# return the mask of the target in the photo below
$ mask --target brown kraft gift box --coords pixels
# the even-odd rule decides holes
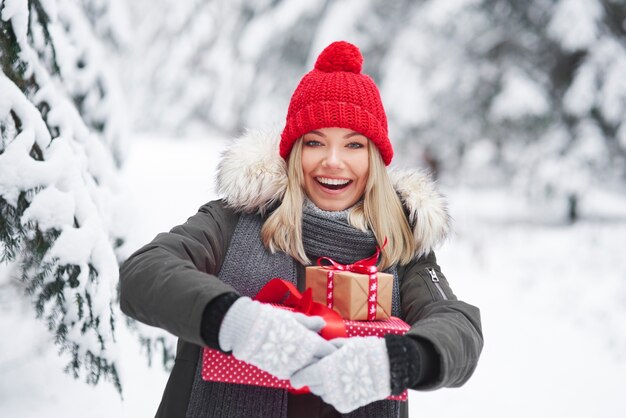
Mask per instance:
[[[333,284],[333,309],[340,314],[342,318],[350,320],[368,320],[368,303],[369,275],[335,270]],[[387,320],[391,315],[391,306],[393,283],[393,275],[385,273],[378,272],[378,289],[375,320]],[[323,304],[327,307],[327,274],[329,270],[319,266],[308,266],[306,270],[306,288],[311,288],[313,301]]]

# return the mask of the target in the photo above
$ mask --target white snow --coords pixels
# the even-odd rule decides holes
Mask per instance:
[[[347,0],[338,2],[331,2],[328,6],[328,11],[322,15],[322,20],[317,24],[315,36],[313,38],[306,68],[313,68],[315,61],[324,48],[332,42],[341,40],[357,44],[362,48],[366,47],[365,42],[355,29],[363,18],[367,12],[368,2],[356,0]]]
[[[430,0],[423,3],[422,10],[424,20],[430,25],[442,27],[448,24],[452,20],[458,18],[458,14],[465,9],[477,4],[480,1],[474,0],[452,0],[444,1]]]
[[[412,417],[522,417],[533,416],[586,417],[591,416],[620,417],[626,371],[626,263],[621,254],[626,245],[626,197],[597,190],[582,205],[583,220],[574,227],[547,222],[536,209],[506,189],[480,190],[453,187],[444,189],[450,200],[457,233],[437,252],[440,263],[457,296],[480,307],[486,344],[476,373],[464,387],[421,393],[410,391],[410,408]],[[0,339],[0,416],[27,418],[44,416],[61,417],[151,417],[156,410],[167,376],[157,365],[149,369],[133,335],[129,334],[119,317],[117,323],[120,372],[125,390],[123,402],[107,382],[92,388],[62,373],[63,364],[41,323],[31,318],[32,311],[15,291],[7,270],[0,270],[0,335],[12,337]],[[192,215],[200,205],[214,197],[213,172],[223,141],[212,142],[205,138],[173,141],[147,135],[135,139],[124,174],[133,202],[126,209],[128,225],[133,229],[125,250],[129,252]]]
[[[0,71],[0,91],[2,91],[2,95],[0,95],[0,117],[3,121],[8,115],[9,111],[13,110],[20,119],[23,125],[33,130],[37,144],[42,148],[47,147],[51,139],[46,125],[37,109],[27,100],[15,84]]]
[[[577,116],[583,116],[595,106],[599,108],[605,118],[612,123],[618,124],[623,120],[626,113],[626,80],[624,76],[626,69],[625,47],[611,39],[604,39],[597,42],[594,48],[590,50],[589,56],[576,71],[574,79],[564,98],[565,109],[570,113]]]
[[[3,0],[3,6],[0,18],[5,21],[11,20],[12,27],[19,45],[23,49],[28,46],[27,38],[28,26],[29,10],[28,1],[24,0]]]
[[[617,124],[624,120],[626,113],[626,76],[626,61],[625,46],[613,40],[607,40],[600,44],[596,50],[596,54],[600,56],[595,60],[600,61],[598,65],[605,73],[605,78],[600,93],[600,106],[604,116],[611,122]]]
[[[288,0],[280,3],[274,8],[272,8],[263,13],[257,13],[254,20],[248,25],[243,34],[239,44],[239,48],[241,52],[246,59],[254,61],[263,51],[263,47],[269,44],[272,38],[283,36],[288,29],[294,25],[294,22],[313,14],[323,5],[321,3],[309,1],[305,2],[298,0]]]
[[[51,63],[50,46],[46,44],[41,28],[34,30],[32,38],[26,38],[29,13],[36,14],[36,7],[29,8],[27,1],[3,2],[2,19],[9,19],[18,38],[22,63],[27,69],[24,79],[32,78],[37,88],[26,95],[4,75],[0,72],[0,120],[6,120],[11,110],[19,121],[19,135],[8,139],[0,157],[0,195],[13,206],[22,191],[28,191],[33,202],[22,221],[30,237],[35,233],[29,223],[37,223],[42,233],[53,227],[61,233],[43,259],[43,263],[58,261],[80,267],[79,286],[65,289],[62,298],[50,298],[43,306],[43,317],[50,319],[53,328],[63,323],[69,326],[66,346],[79,342],[79,362],[85,362],[86,349],[95,354],[102,354],[101,342],[106,345],[106,361],[117,359],[117,347],[113,342],[110,327],[112,313],[110,307],[116,291],[118,263],[110,242],[117,238],[109,235],[108,226],[115,222],[110,215],[115,211],[107,203],[118,186],[114,158],[122,152],[120,131],[126,129],[115,115],[123,111],[123,107],[115,108],[117,97],[115,85],[108,76],[114,67],[113,60],[105,61],[104,44],[95,38],[84,10],[72,2],[46,3],[42,6],[52,13],[48,28],[57,55],[55,63],[61,69],[58,75]],[[87,294],[90,298],[89,306],[84,305],[83,319],[78,316],[77,298],[85,299]],[[84,322],[96,318],[100,325],[81,331]],[[109,126],[101,133],[92,128],[100,123]],[[30,156],[34,145],[38,146],[38,157]],[[54,281],[54,275],[47,275],[44,284]],[[35,106],[47,109],[44,122],[41,111]],[[90,267],[98,274],[91,278]],[[15,262],[23,261],[19,254]],[[36,21],[37,16],[31,15],[31,20]]]
[[[382,99],[387,113],[393,116],[400,124],[413,123],[418,126],[430,121],[432,116],[429,106],[432,101],[429,85],[425,80],[420,68],[416,68],[412,58],[407,52],[412,50],[408,47],[407,42],[413,42],[408,39],[405,43],[399,43],[399,47],[393,49],[384,67],[385,74],[394,74],[394,77],[386,77],[380,87]]]
[[[9,203],[15,206],[21,190],[25,190],[42,185],[46,185],[50,174],[58,171],[53,161],[49,162],[36,161],[27,154],[35,141],[33,129],[25,129],[8,145],[0,156],[0,177],[2,180],[0,183],[0,195],[4,197]]]
[[[563,100],[564,107],[571,115],[582,116],[589,112],[594,105],[596,100],[596,95],[598,94],[596,85],[597,71],[593,63],[586,63],[579,67],[575,72],[575,76],[573,81],[566,93]]]
[[[626,149],[626,123],[622,123],[620,126],[616,135],[618,142],[622,148]]]
[[[492,115],[496,120],[509,119],[517,119],[526,116],[535,116],[543,114],[549,110],[549,103],[543,89],[538,83],[534,81],[517,69],[511,69],[506,71],[503,77],[503,88],[494,99],[490,111]]]
[[[565,50],[574,51],[587,48],[597,39],[600,33],[598,22],[602,17],[603,12],[601,3],[594,0],[560,0],[557,5],[552,18],[548,26],[548,33],[554,40],[558,41]]]
[[[63,192],[54,186],[49,186],[34,196],[28,208],[26,209],[22,218],[22,223],[24,224],[30,221],[34,221],[39,222],[40,229],[45,230],[55,228],[60,229],[65,225],[73,223],[73,219],[75,206],[73,195],[67,192]]]

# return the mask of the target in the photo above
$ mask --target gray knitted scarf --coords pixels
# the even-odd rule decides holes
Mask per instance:
[[[271,278],[278,277],[297,285],[297,262],[286,254],[281,252],[273,254],[266,250],[260,238],[260,231],[264,220],[258,215],[250,215],[242,214],[237,224],[223,264],[218,276],[223,281],[233,286],[242,295],[253,297]],[[286,390],[253,386],[203,381],[201,377],[201,355],[196,370],[186,417],[191,418],[261,417],[274,417],[287,418],[288,394]],[[347,218],[349,210],[334,212],[323,211],[307,200],[303,209],[303,244],[308,257],[314,262],[321,256],[329,256],[338,262],[345,264],[353,262],[372,255],[375,251],[376,241],[371,231],[360,231],[349,224]],[[358,409],[341,417],[363,417],[399,417],[399,402],[382,400]],[[394,283],[392,301],[392,311],[395,316],[400,314],[399,284],[395,266],[386,271],[394,275]]]

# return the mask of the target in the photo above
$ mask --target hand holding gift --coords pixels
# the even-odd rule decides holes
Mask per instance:
[[[347,413],[375,401],[384,399],[391,394],[389,359],[384,338],[374,337],[354,337],[347,339],[336,339],[331,342],[339,349],[315,363],[295,373],[291,379],[291,384],[296,388],[308,386],[311,392],[319,396],[326,402],[334,406],[336,410],[342,413]]]
[[[345,352],[352,349],[344,349],[345,337],[356,340],[363,340],[365,336],[383,337],[389,334],[403,335],[410,327],[401,320],[393,317],[385,321],[360,321],[342,320],[339,314],[323,305],[312,301],[311,289],[301,294],[293,284],[279,279],[274,279],[266,284],[255,298],[266,303],[262,306],[294,315],[292,311],[303,312],[318,323],[308,324],[310,332],[314,332],[318,325],[325,322],[326,326],[320,332],[330,346],[322,344],[311,357],[311,361],[305,366],[301,366],[305,371],[309,365],[312,371],[317,370],[312,366],[320,364],[316,360],[330,362],[336,352]],[[203,357],[202,379],[210,381],[245,384],[288,389],[291,393],[310,393],[307,387],[296,390],[289,380],[276,378],[276,371],[261,370],[247,360],[242,361],[238,360],[237,353],[233,356],[205,347]],[[225,319],[220,330],[220,345],[225,351],[230,338],[226,335],[233,326]],[[390,399],[406,401],[408,392],[404,391],[387,397]],[[375,338],[378,351],[385,346],[385,339]],[[277,304],[280,300],[283,304],[282,308],[272,307],[269,303]],[[290,349],[307,350],[300,341],[299,346]],[[226,314],[237,314],[237,309]],[[302,319],[299,313],[296,318]],[[257,318],[254,313],[251,318]],[[324,357],[325,352],[329,355]]]
[[[219,334],[219,343],[221,348],[226,351],[232,351],[234,357],[251,364],[281,379],[288,379],[296,371],[335,351],[336,347],[317,334],[324,327],[325,321],[319,316],[309,316],[280,309],[250,299],[246,297],[240,297],[232,306],[226,314],[222,323]]]

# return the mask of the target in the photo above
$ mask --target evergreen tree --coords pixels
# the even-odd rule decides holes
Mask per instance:
[[[624,187],[626,175],[626,144],[619,141],[626,117],[626,85],[623,75],[626,70],[626,39],[624,27],[626,6],[623,2],[598,0],[560,0],[556,1],[537,1],[528,3],[483,1],[484,10],[489,10],[490,21],[501,36],[500,41],[493,49],[498,52],[492,57],[502,69],[499,81],[502,86],[491,100],[490,116],[485,127],[502,146],[502,154],[506,164],[513,168],[516,181],[534,196],[560,201],[566,209],[562,215],[573,222],[578,218],[578,203],[587,193],[590,187]],[[530,97],[531,111],[518,112],[518,102]],[[509,76],[516,73],[526,82],[513,86]],[[507,95],[507,88],[514,90],[513,94]]]
[[[478,184],[511,183],[528,192],[529,197],[560,202],[564,210],[561,215],[573,222],[578,216],[578,204],[592,186],[624,189],[626,172],[626,86],[623,75],[626,68],[625,3],[616,1],[572,0],[522,2],[490,0],[460,2],[446,7],[427,1],[414,11],[410,22],[397,38],[389,58],[389,73],[384,78],[389,96],[406,98],[391,105],[390,119],[403,137],[420,139],[399,144],[403,158],[418,159],[425,149],[439,160],[450,179]],[[394,81],[393,74],[403,70],[404,77]]]
[[[136,97],[138,128],[188,132],[204,125],[234,135],[245,127],[282,122],[289,97],[301,75],[310,69],[319,50],[332,40],[343,39],[357,43],[367,57],[364,70],[379,83],[390,121],[390,132],[397,149],[400,163],[426,163],[441,173],[444,181],[515,185],[531,197],[559,201],[570,208],[565,213],[571,220],[577,216],[578,203],[593,184],[623,189],[626,163],[625,90],[623,79],[625,55],[625,2],[618,0],[537,0],[526,2],[507,0],[470,0],[451,2],[386,2],[378,0],[300,2],[296,0],[182,3],[161,0],[158,7],[146,7],[145,2],[133,2],[135,20],[140,21],[137,59],[128,66],[136,70],[127,83]]]
[[[123,231],[116,231],[115,212],[115,197],[118,190],[118,171],[123,155],[122,142],[123,120],[120,116],[122,108],[115,79],[109,74],[108,47],[95,33],[94,22],[107,26],[102,19],[91,21],[86,16],[91,2],[24,0],[1,0],[0,5],[0,237],[0,262],[12,264],[12,269],[28,290],[37,316],[45,320],[57,346],[68,357],[67,372],[96,385],[102,377],[110,380],[121,393],[115,350],[117,261],[114,250],[123,244]],[[108,2],[97,2],[106,9]]]
[[[152,1],[133,1],[131,8],[133,19],[138,22],[138,37],[126,82],[127,88],[133,92],[136,125],[139,130],[163,129],[169,132],[186,133],[194,132],[195,128],[214,128],[230,134],[238,132],[244,126],[278,121],[288,102],[289,90],[294,87],[285,81],[295,82],[303,69],[311,47],[312,36],[324,11],[325,2],[321,0],[303,2],[298,0],[264,1],[244,0],[234,1],[194,2],[160,1],[157,8]],[[279,78],[276,71],[277,67],[281,68]]]

